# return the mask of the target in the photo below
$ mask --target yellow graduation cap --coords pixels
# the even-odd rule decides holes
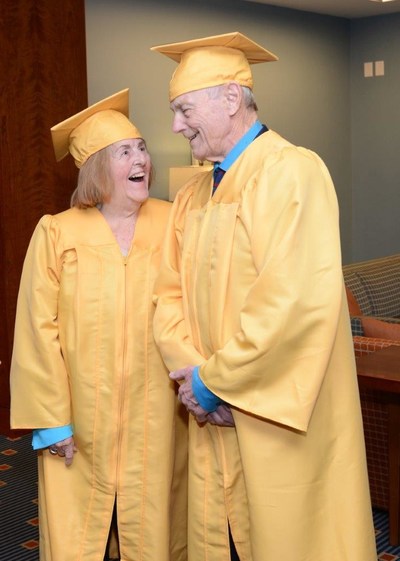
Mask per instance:
[[[120,140],[132,138],[143,138],[140,132],[129,119],[129,89],[125,89],[92,105],[86,109],[72,116],[51,128],[51,133],[56,160],[59,161],[71,153],[79,169],[92,154]]]
[[[250,64],[279,60],[277,56],[239,32],[230,33],[177,43],[155,46],[150,49],[159,52],[179,63],[171,79],[169,95],[170,101],[185,93],[234,81],[253,89],[253,81]]]

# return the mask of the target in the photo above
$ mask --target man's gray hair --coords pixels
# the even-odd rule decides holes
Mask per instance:
[[[247,109],[251,109],[258,112],[258,108],[253,91],[249,87],[245,86],[241,86],[243,93],[244,102]],[[212,86],[204,89],[207,91],[210,98],[213,99],[217,98],[221,94],[225,84],[217,86]]]
[[[258,107],[255,98],[254,94],[252,90],[246,86],[242,86],[242,88],[244,95],[245,104],[246,108],[253,109],[254,111],[258,111]]]

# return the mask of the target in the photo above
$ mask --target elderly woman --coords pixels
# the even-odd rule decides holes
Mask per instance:
[[[18,301],[11,375],[11,424],[13,428],[33,428],[33,448],[38,449],[39,478],[40,561],[103,561],[113,519],[116,523],[120,560],[185,561],[185,496],[178,487],[185,482],[185,431],[173,385],[154,342],[152,332],[152,286],[159,266],[161,245],[170,205],[166,202],[148,198],[152,167],[144,138],[128,118],[128,90],[123,90],[53,127],[52,134],[57,161],[70,152],[80,170],[77,187],[72,196],[71,208],[54,216],[46,215],[39,222],[32,237],[24,264]]]

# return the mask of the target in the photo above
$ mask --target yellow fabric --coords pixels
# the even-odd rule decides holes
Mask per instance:
[[[62,460],[46,450],[39,452],[39,497],[41,561],[99,561],[103,559],[114,505],[116,500],[121,557],[122,561],[186,561],[185,541],[186,497],[185,461],[186,455],[185,420],[152,335],[152,287],[160,262],[160,248],[170,207],[169,203],[151,199],[141,206],[130,254],[124,258],[107,222],[96,208],[82,210],[74,209],[41,219],[32,238],[24,265],[19,296],[11,374],[11,427],[16,428],[45,428],[73,424],[77,450],[71,467],[66,468]],[[174,469],[179,478],[173,480]]]
[[[163,45],[152,47],[151,50],[159,52],[179,63],[170,81],[169,94],[170,101],[185,93],[234,81],[253,89],[253,82],[250,64],[277,60],[277,56],[265,49],[244,35],[238,32],[224,34],[182,42]]]
[[[120,140],[142,138],[141,134],[135,126],[122,114],[116,111],[110,110],[99,112],[90,117],[79,126],[72,131],[70,135],[70,145],[69,150],[75,161],[76,166],[80,168],[91,155],[108,146]]]
[[[169,370],[201,363],[200,376],[208,388],[233,407],[236,429],[190,423],[189,520],[189,557],[191,561],[217,561],[229,559],[226,520],[228,516],[241,561],[268,561],[282,558],[282,550],[293,552],[296,559],[304,561],[376,561],[376,554],[357,381],[346,298],[342,278],[337,201],[331,179],[322,161],[313,152],[293,146],[271,130],[254,141],[228,171],[211,199],[212,173],[196,177],[177,194],[170,217],[162,266],[156,288],[155,336]]]
[[[76,165],[79,169],[92,154],[118,141],[131,138],[143,138],[140,132],[133,123],[129,122],[129,89],[125,89],[96,103],[56,125],[51,128],[52,139],[56,160],[61,160],[70,152],[74,159]]]
[[[248,62],[244,54],[239,50],[223,47],[214,47],[212,48],[203,48],[193,49],[184,53],[178,66],[172,76],[169,89],[169,100],[172,101],[178,96],[188,92],[219,85],[235,80],[241,85],[253,89],[253,82],[251,70]]]

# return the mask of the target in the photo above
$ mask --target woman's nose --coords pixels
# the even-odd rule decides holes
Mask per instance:
[[[146,160],[146,155],[143,151],[139,151],[134,153],[133,163],[137,165],[144,165]]]

